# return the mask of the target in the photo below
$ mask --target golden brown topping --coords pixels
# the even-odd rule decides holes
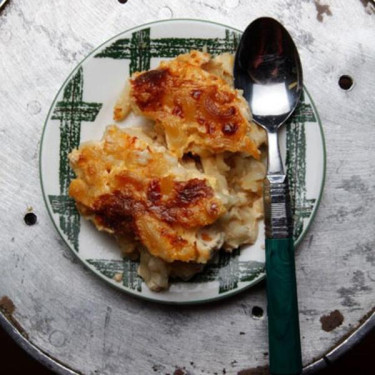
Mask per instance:
[[[161,198],[161,189],[160,180],[157,179],[153,179],[149,184],[147,192],[147,197],[150,202],[155,203],[159,202]]]
[[[235,123],[227,122],[229,123],[225,123],[222,128],[222,131],[224,134],[229,136],[235,134],[238,128],[238,125]]]
[[[176,185],[177,196],[175,201],[177,206],[180,205],[180,206],[194,204],[199,200],[205,198],[211,198],[213,195],[213,189],[206,185],[206,181],[197,179],[193,179],[186,182],[177,182]]]
[[[210,235],[209,237],[209,234],[203,232],[201,235],[201,238],[205,241],[211,241],[212,239]]]
[[[213,58],[207,53],[193,51],[168,62],[162,62],[158,68],[147,72],[135,73],[125,86],[114,108],[115,121],[123,120],[131,110],[155,121],[140,128],[127,128],[123,132],[115,126],[108,127],[102,142],[82,144],[79,150],[75,150],[68,156],[72,167],[77,176],[70,184],[69,194],[76,201],[79,212],[95,224],[98,229],[114,234],[125,254],[132,257],[140,255],[139,274],[152,290],[166,289],[168,276],[186,278],[199,271],[217,249],[231,250],[245,243],[254,243],[257,232],[257,221],[262,215],[261,188],[265,170],[263,163],[254,159],[260,157],[259,146],[265,142],[265,133],[250,121],[250,112],[240,92],[234,90],[232,72],[233,60],[228,53]],[[116,274],[115,280],[121,282],[122,274]]]
[[[137,214],[141,214],[144,213],[145,209],[142,203],[137,201],[130,196],[128,196],[119,191],[114,191],[113,193],[100,196],[95,202],[92,210],[96,217],[96,218],[102,225],[107,227],[119,234],[124,234],[136,231],[135,218]]]
[[[83,145],[70,156],[71,163],[78,177],[72,181],[69,191],[78,204],[79,210],[94,221],[98,228],[119,235],[135,235],[148,249],[152,254],[170,262],[177,260],[206,262],[209,257],[209,253],[204,254],[197,250],[195,242],[199,228],[210,225],[225,212],[222,202],[215,197],[213,188],[205,177],[198,172],[189,172],[201,177],[189,177],[181,172],[185,170],[168,151],[157,152],[148,144],[112,126],[108,128],[102,142]],[[172,172],[176,168],[176,173],[182,173],[180,177]],[[190,237],[186,237],[187,232]]]
[[[161,63],[158,69],[135,75],[131,81],[131,95],[133,106],[145,116],[156,121],[159,129],[165,135],[169,150],[180,157],[185,153],[190,151],[199,155],[228,151],[235,152],[245,152],[259,159],[260,153],[256,144],[251,137],[251,126],[243,108],[247,107],[242,96],[223,79],[202,69],[202,65],[208,61],[209,55],[194,51],[189,54],[182,55],[171,61]]]
[[[195,89],[196,90],[192,90],[191,95],[194,99],[198,100],[200,97],[202,93],[202,91],[201,90]]]
[[[134,81],[134,85],[137,87],[143,87],[145,90],[150,89],[154,89],[157,87],[161,87],[164,82],[166,78],[167,72],[167,70],[163,69],[159,70],[150,70],[143,73],[138,76]]]
[[[184,116],[183,110],[181,105],[180,104],[176,104],[173,109],[172,112],[172,114],[181,118],[185,117]]]
[[[161,70],[151,70],[141,74],[132,81],[132,84],[135,89],[134,91],[139,94],[134,96],[136,103],[142,111],[146,111],[155,110],[161,107],[161,100],[164,94],[165,84],[167,79],[168,71],[163,69]]]

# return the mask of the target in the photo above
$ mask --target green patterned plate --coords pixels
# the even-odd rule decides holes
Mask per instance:
[[[190,50],[206,48],[212,54],[235,51],[240,37],[240,31],[223,25],[204,21],[182,20],[172,20],[147,24],[124,32],[111,39],[96,49],[74,69],[58,93],[51,107],[45,124],[40,151],[40,172],[42,188],[47,208],[58,231],[68,246],[86,266],[110,284],[124,291],[150,300],[173,303],[192,303],[217,299],[231,295],[252,286],[264,278],[264,228],[261,222],[260,234],[256,243],[236,251],[229,255],[221,252],[204,271],[188,282],[173,282],[169,290],[161,293],[152,293],[137,275],[137,263],[123,258],[116,244],[109,236],[99,232],[88,222],[80,218],[74,203],[67,193],[70,182],[74,175],[68,164],[67,155],[83,141],[101,139],[106,126],[112,123],[112,109],[127,77],[134,72],[157,66],[161,59],[167,59]],[[291,187],[295,220],[294,236],[297,244],[301,240],[314,216],[323,187],[325,170],[325,153],[323,133],[317,112],[306,90],[301,102],[294,115],[281,134],[281,146]],[[121,126],[140,121],[132,115]],[[123,273],[123,281],[117,282],[113,277],[119,273]]]

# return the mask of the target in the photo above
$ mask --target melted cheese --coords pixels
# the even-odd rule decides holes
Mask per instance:
[[[210,68],[215,73],[220,64],[214,60],[210,60],[210,54],[193,51],[188,54],[182,55],[168,62],[162,62],[157,69],[135,74],[131,79],[130,100],[134,110],[156,122],[156,129],[165,135],[169,151],[180,157],[185,153],[190,152],[203,156],[227,151],[234,152],[243,152],[259,159],[260,153],[257,140],[258,132],[257,126],[249,122],[250,114],[242,95],[227,82],[228,75],[222,79],[218,74],[209,73]]]
[[[265,132],[251,121],[250,111],[240,92],[233,88],[233,56],[228,53],[213,57],[206,53],[193,51],[167,62],[163,62],[154,70],[135,73],[126,84],[114,107],[114,117],[116,121],[123,120],[131,111],[153,120],[144,127],[120,129],[115,126],[108,127],[101,142],[84,143],[68,157],[77,176],[70,185],[70,194],[75,200],[80,213],[94,223],[99,230],[107,231],[115,236],[124,254],[132,259],[140,258],[139,273],[151,290],[158,291],[168,288],[169,277],[178,277],[186,280],[202,270],[204,264],[212,257],[213,251],[222,248],[229,251],[241,245],[255,243],[258,231],[258,221],[263,216],[262,183],[265,173],[265,164],[261,157],[260,146],[265,143]]]
[[[69,193],[76,202],[81,213],[92,220],[98,228],[119,236],[135,236],[151,253],[167,262],[180,261],[205,263],[211,256],[212,248],[199,245],[198,236],[199,229],[215,222],[226,210],[214,190],[215,178],[208,178],[199,172],[183,168],[175,157],[162,147],[156,148],[134,136],[129,135],[115,126],[109,126],[102,141],[84,144],[70,154],[70,162],[77,176],[71,183]]]

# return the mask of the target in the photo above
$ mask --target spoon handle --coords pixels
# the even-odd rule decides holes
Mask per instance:
[[[286,176],[269,176],[265,181],[264,191],[266,234],[266,269],[267,279],[266,283],[268,304],[269,346],[270,374],[275,375],[293,375],[302,373],[302,367],[300,337],[294,255],[294,244],[292,236],[292,222],[288,184]]]

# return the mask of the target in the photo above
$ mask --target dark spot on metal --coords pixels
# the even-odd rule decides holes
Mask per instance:
[[[332,16],[332,13],[330,9],[329,5],[323,5],[322,3],[321,5],[319,0],[314,0],[314,3],[316,8],[317,14],[317,18],[319,22],[323,22],[323,14],[325,14],[328,16]]]
[[[351,89],[353,86],[354,82],[352,78],[348,75],[342,75],[339,79],[338,83],[341,89],[346,90],[346,91]]]
[[[27,213],[24,217],[24,221],[27,225],[31,226],[35,224],[36,224],[37,220],[37,216],[34,213],[31,212]]]
[[[261,319],[259,318],[263,317],[264,312],[262,308],[258,306],[254,306],[252,309],[252,314],[253,318]]]
[[[258,366],[255,368],[245,369],[238,372],[237,375],[268,375],[269,373],[269,367],[267,366]]]
[[[325,315],[323,315],[320,319],[320,321],[322,325],[322,329],[327,332],[329,332],[333,330],[342,324],[344,320],[344,318],[342,314],[339,310],[335,310],[330,313],[331,314]]]
[[[354,291],[353,292],[352,288],[345,288],[343,287],[339,289],[338,292],[343,299],[342,303],[340,303],[344,306],[349,307],[359,306],[359,303],[355,301],[354,297],[353,299]]]
[[[12,300],[7,296],[3,296],[0,300],[0,310],[7,315],[11,315],[13,314],[15,310],[15,306]]]
[[[367,208],[368,207],[360,206],[352,210],[349,210],[344,206],[337,209],[335,214],[330,215],[326,218],[330,219],[334,219],[339,223],[343,223],[343,222],[348,220],[351,216],[356,217],[361,217],[364,213]]]
[[[173,375],[189,375],[185,368],[178,368],[174,371]]]
[[[311,235],[308,242],[308,248],[310,248],[313,241],[314,236],[312,235]]]
[[[311,309],[300,309],[300,314],[306,316],[310,316],[312,317],[318,315],[318,314],[317,310]]]
[[[242,331],[238,333],[241,335],[245,335],[245,332]]]
[[[362,176],[357,175],[353,175],[348,179],[344,179],[342,180],[342,184],[338,186],[339,188],[343,189],[348,192],[357,194],[361,197],[366,197],[366,195],[371,195],[368,193],[372,192],[367,182],[360,177]]]
[[[343,300],[341,304],[344,306],[350,307],[359,306],[359,303],[355,299],[358,292],[369,292],[373,289],[365,284],[365,276],[364,271],[358,270],[353,272],[352,283],[351,287],[343,287],[337,290],[340,296]]]
[[[353,272],[353,279],[352,277],[353,284],[359,288],[359,290],[369,290],[369,289],[365,287],[365,279],[363,271],[359,270]]]
[[[26,338],[28,339],[28,334],[18,321],[13,317],[13,313],[15,312],[15,306],[12,300],[7,296],[4,296],[0,298],[0,310],[13,325],[20,333],[22,335]]]
[[[58,348],[65,346],[67,340],[66,339],[65,333],[59,330],[53,330],[49,336],[48,341],[49,339],[50,344]]]
[[[297,39],[300,40],[301,44],[309,49],[309,47],[314,41],[314,37],[312,33],[304,31],[301,31],[301,34],[297,35]]]
[[[119,3],[123,4],[127,3],[127,0],[118,0]]]
[[[105,316],[104,329],[107,329],[109,325],[111,319],[112,309],[111,307],[107,306],[106,314]]]
[[[76,264],[78,262],[78,258],[73,254],[71,250],[65,247],[62,254],[64,258],[68,259],[71,263]]]
[[[367,276],[371,281],[375,282],[375,279],[372,277],[371,272],[372,271],[367,271]]]

